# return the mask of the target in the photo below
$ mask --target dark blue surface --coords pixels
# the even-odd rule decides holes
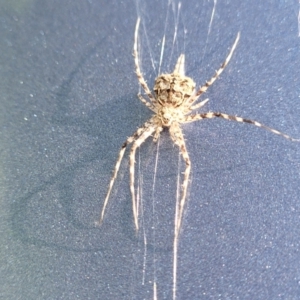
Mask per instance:
[[[93,223],[98,219],[110,177],[120,146],[151,114],[136,97],[138,90],[132,54],[134,27],[138,14],[142,21],[140,29],[141,65],[149,86],[153,86],[159,63],[162,37],[166,34],[166,44],[161,72],[171,72],[179,54],[186,53],[186,72],[200,85],[210,78],[224,60],[237,34],[241,31],[241,39],[228,66],[206,95],[210,100],[203,111],[218,111],[254,119],[294,137],[300,137],[299,58],[298,1],[217,1],[214,17],[209,30],[214,1],[191,1],[181,3],[176,41],[172,47],[178,4],[167,6],[167,1],[129,2],[107,1],[15,1],[0,5],[0,87],[1,93],[0,116],[0,159],[1,163],[0,190],[0,299],[152,299],[152,283],[155,275],[158,287],[158,299],[172,299],[172,253],[174,213],[178,175],[183,169],[183,165],[178,166],[178,152],[165,131],[161,136],[158,153],[158,167],[154,177],[157,148],[150,139],[143,145],[136,161],[144,214],[141,218],[141,230],[137,236],[134,230],[129,189],[128,158],[126,153],[102,226],[96,228]],[[300,174],[300,145],[250,125],[214,119],[183,125],[188,150],[192,161],[192,175],[187,206],[180,238],[177,299],[300,299]]]

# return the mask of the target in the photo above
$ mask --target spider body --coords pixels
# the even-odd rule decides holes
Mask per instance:
[[[192,111],[199,109],[207,103],[208,99],[206,99],[201,102],[194,104],[203,93],[205,93],[209,86],[213,84],[223,71],[227,65],[231,58],[239,40],[240,34],[238,33],[234,43],[227,57],[213,77],[197,90],[196,85],[193,79],[185,75],[185,55],[181,54],[178,59],[173,72],[169,74],[161,74],[156,78],[152,94],[141,72],[139,64],[137,44],[140,19],[138,18],[136,25],[134,39],[134,50],[133,52],[136,70],[136,74],[139,82],[149,100],[146,100],[140,93],[138,96],[142,103],[155,113],[149,120],[124,142],[121,148],[108,189],[101,214],[100,223],[102,222],[111,191],[127,146],[132,143],[133,144],[130,152],[130,188],[132,199],[133,214],[136,230],[138,230],[138,211],[135,196],[135,183],[134,173],[135,155],[136,151],[147,138],[153,136],[154,143],[158,139],[163,128],[169,128],[171,138],[178,147],[186,166],[184,173],[182,188],[179,204],[177,210],[177,219],[175,223],[176,230],[175,235],[179,233],[183,210],[185,204],[191,164],[181,129],[181,124],[192,122],[199,120],[215,118],[216,117],[254,125],[270,131],[275,134],[280,135],[292,141],[299,141],[274,129],[252,120],[217,112],[212,112],[191,114]]]
[[[183,122],[185,114],[189,112],[187,102],[194,93],[196,84],[190,77],[185,76],[183,72],[183,68],[180,67],[184,61],[184,55],[182,54],[179,58],[173,73],[169,74],[162,74],[156,78],[154,88],[153,88],[155,96],[156,102],[157,116],[161,122],[161,126],[166,127],[170,127],[175,122]]]
[[[138,96],[142,103],[155,113],[153,116],[139,128],[138,128],[134,134],[126,139],[121,148],[109,185],[100,218],[100,224],[103,220],[105,211],[113,185],[118,173],[123,156],[128,145],[132,143],[132,147],[130,151],[130,188],[132,200],[132,207],[135,227],[137,231],[139,227],[138,218],[138,205],[135,195],[135,152],[148,137],[153,136],[153,141],[156,142],[164,128],[168,128],[172,140],[179,148],[179,150],[185,164],[182,187],[179,201],[176,206],[174,238],[173,279],[173,295],[175,300],[176,292],[176,278],[177,260],[178,238],[181,226],[183,211],[185,206],[189,179],[191,167],[191,163],[182,132],[181,124],[204,119],[210,119],[216,117],[248,124],[263,128],[273,133],[293,141],[299,141],[272,128],[266,126],[256,121],[219,112],[195,113],[191,115],[192,111],[199,109],[207,103],[208,99],[195,104],[198,99],[215,81],[224,70],[231,58],[239,40],[240,34],[238,33],[234,43],[228,55],[223,63],[212,78],[197,90],[196,85],[192,78],[186,76],[184,71],[185,63],[185,57],[182,53],[178,59],[173,73],[160,75],[156,78],[153,90],[155,95],[153,95],[144,79],[139,65],[137,44],[140,19],[138,18],[135,29],[134,48],[133,52],[137,77],[140,84],[149,100],[146,100],[140,93]]]

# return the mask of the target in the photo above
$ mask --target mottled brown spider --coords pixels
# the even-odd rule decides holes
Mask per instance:
[[[176,205],[173,253],[173,299],[176,298],[177,266],[178,239],[184,210],[191,167],[191,163],[181,128],[181,124],[218,117],[228,120],[247,123],[263,128],[273,133],[281,136],[292,141],[299,141],[274,129],[252,120],[217,112],[196,113],[192,115],[192,111],[199,109],[207,103],[208,99],[203,100],[202,102],[196,103],[199,98],[215,81],[223,71],[229,62],[240,38],[240,33],[238,33],[234,43],[227,57],[213,77],[197,90],[196,85],[192,78],[185,76],[185,55],[181,54],[178,59],[174,71],[170,74],[161,74],[156,78],[153,90],[155,95],[153,95],[144,79],[139,66],[138,53],[138,32],[140,21],[138,17],[135,30],[133,54],[134,58],[136,73],[139,83],[148,97],[147,101],[140,93],[138,96],[142,103],[154,112],[153,116],[146,122],[131,136],[123,143],[109,185],[100,218],[100,224],[103,220],[105,211],[113,185],[117,176],[118,171],[127,146],[132,143],[132,147],[130,153],[130,188],[132,199],[132,207],[135,227],[137,231],[139,227],[138,218],[138,204],[135,195],[135,157],[136,151],[146,139],[152,136],[155,143],[158,139],[163,128],[168,128],[172,140],[179,148],[180,153],[185,163],[185,168],[181,193],[179,201]],[[156,283],[154,280],[154,291],[156,291]]]
[[[136,230],[139,230],[137,205],[135,197],[135,155],[136,151],[147,138],[153,135],[153,141],[156,142],[163,128],[169,128],[170,135],[173,142],[177,145],[186,165],[178,211],[176,229],[178,232],[180,228],[183,210],[185,205],[191,165],[190,159],[188,154],[180,125],[185,123],[197,121],[198,120],[218,117],[223,119],[252,124],[270,131],[275,134],[280,135],[292,141],[299,141],[274,129],[252,120],[217,112],[212,112],[191,114],[192,111],[200,108],[208,102],[208,98],[197,104],[194,104],[202,94],[206,92],[209,86],[211,86],[223,71],[230,60],[240,38],[240,33],[238,33],[234,43],[226,59],[214,76],[196,91],[195,89],[196,85],[192,78],[185,76],[185,55],[181,54],[178,59],[174,71],[170,74],[161,74],[156,79],[152,94],[141,72],[139,65],[137,45],[140,20],[138,17],[135,30],[133,55],[135,63],[137,77],[140,84],[150,101],[147,101],[140,93],[138,96],[142,103],[155,113],[149,120],[124,142],[121,148],[108,189],[101,214],[100,223],[103,221],[105,211],[113,185],[117,175],[126,148],[129,144],[133,143],[130,153],[130,188],[132,199],[134,222]]]

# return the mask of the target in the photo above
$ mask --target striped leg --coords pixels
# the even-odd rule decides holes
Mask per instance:
[[[191,163],[185,143],[182,131],[177,122],[170,127],[170,134],[173,141],[179,148],[180,153],[182,156],[186,166],[184,174],[184,177],[182,187],[182,191],[180,199],[179,207],[178,212],[178,217],[176,222],[177,224],[177,229],[176,229],[179,233],[179,231],[181,224],[182,215],[186,200],[189,178],[191,167]]]
[[[227,57],[223,63],[220,67],[219,70],[216,71],[215,75],[200,88],[194,96],[193,95],[189,101],[189,104],[192,105],[202,94],[206,92],[209,87],[210,86],[211,86],[220,75],[223,71],[229,62],[231,58],[236,47],[240,37],[240,33],[238,32],[237,36],[233,45]]]
[[[195,110],[200,108],[206,104],[209,100],[208,98],[204,100],[197,104],[190,107],[191,110]]]
[[[156,131],[156,127],[155,127],[150,123],[144,131],[134,142],[131,149],[130,154],[130,168],[129,166],[130,172],[130,188],[132,199],[132,204],[134,221],[136,229],[137,232],[139,228],[138,223],[138,215],[137,204],[135,198],[135,157],[136,149],[140,147],[143,142],[155,131]]]
[[[151,110],[155,112],[156,112],[155,108],[152,104],[145,100],[141,94],[139,94],[137,95],[141,102],[145,105]]]
[[[256,121],[226,114],[224,113],[213,112],[209,112],[207,113],[199,114],[186,116],[185,119],[184,123],[192,122],[198,120],[205,119],[209,119],[217,117],[222,118],[227,120],[231,120],[243,123],[248,123],[267,130],[273,133],[281,136],[292,141],[300,141],[300,139],[295,139],[281,132],[270,127],[264,125]]]
[[[173,73],[177,73],[183,76],[185,76],[185,55],[183,54],[181,54],[178,59],[174,69]]]
[[[191,163],[185,144],[184,138],[180,127],[178,123],[174,123],[170,128],[170,134],[173,141],[179,148],[179,150],[185,162],[186,166],[184,174],[184,178],[182,186],[182,190],[180,198],[179,203],[176,203],[175,219],[174,226],[174,231],[173,252],[173,299],[177,298],[176,297],[177,283],[177,274],[178,252],[178,247],[179,235],[182,221],[182,217],[185,205],[191,167]]]
[[[113,186],[119,170],[120,166],[122,160],[127,146],[137,139],[142,133],[144,133],[151,124],[150,121],[148,121],[131,136],[124,142],[119,153],[117,161],[111,178],[106,196],[104,202],[100,217],[98,224],[101,224],[103,220],[105,211],[110,195]]]
[[[137,21],[135,30],[134,41],[134,46],[133,53],[136,70],[136,74],[138,78],[138,80],[140,84],[151,101],[154,105],[156,102],[155,98],[152,94],[145,80],[144,79],[139,66],[138,55],[138,45],[137,47],[138,41],[138,31],[140,22],[140,18],[138,18]],[[143,101],[142,102],[145,104]]]

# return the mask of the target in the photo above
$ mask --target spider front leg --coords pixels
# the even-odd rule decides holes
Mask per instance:
[[[270,127],[264,125],[256,121],[226,114],[225,113],[213,112],[210,112],[206,113],[198,114],[186,116],[184,121],[182,122],[185,123],[191,122],[203,119],[209,119],[217,117],[222,118],[228,120],[236,121],[238,122],[251,124],[269,131],[273,133],[281,136],[292,141],[300,141],[299,139],[295,139],[277,130]]]
[[[201,95],[207,91],[207,90],[215,81],[220,75],[223,71],[229,62],[231,58],[236,47],[240,37],[240,33],[238,32],[237,36],[233,45],[228,55],[223,63],[220,67],[216,72],[214,76],[203,85],[188,101],[189,105],[192,105]]]
[[[156,131],[156,127],[154,127],[154,125],[150,123],[149,125],[141,135],[134,142],[131,149],[130,154],[130,168],[129,166],[130,172],[130,188],[132,199],[132,205],[134,221],[136,229],[137,232],[139,228],[138,223],[138,215],[137,204],[135,198],[135,157],[136,151],[147,138],[152,135],[153,132]]]
[[[145,100],[141,94],[139,94],[137,95],[141,102],[151,110],[155,112],[156,112],[155,107],[150,103]]]
[[[140,22],[140,18],[137,19],[137,20],[134,37],[134,46],[133,53],[136,70],[136,74],[138,78],[138,80],[140,84],[149,98],[153,104],[157,104],[156,103],[155,97],[152,94],[141,72],[139,64],[138,55],[138,31]]]
[[[127,146],[137,139],[141,134],[145,132],[150,125],[150,121],[148,121],[131,136],[127,138],[127,139],[123,144],[119,153],[118,157],[109,185],[108,190],[106,195],[101,213],[99,222],[96,223],[101,224],[103,220],[105,211],[111,192],[112,189],[119,170],[120,166],[122,160]]]

